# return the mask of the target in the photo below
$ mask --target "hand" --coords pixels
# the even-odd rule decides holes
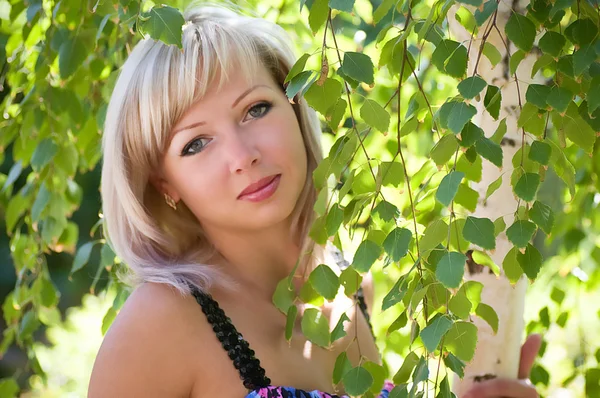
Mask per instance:
[[[484,381],[476,384],[468,390],[466,394],[462,398],[498,398],[502,397],[509,398],[538,398],[539,396],[534,387],[528,379],[530,372],[540,348],[542,340],[541,335],[537,334],[533,334],[528,337],[521,349],[520,362],[518,376],[518,380],[503,378],[497,378]]]

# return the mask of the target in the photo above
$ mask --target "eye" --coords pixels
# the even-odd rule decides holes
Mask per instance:
[[[203,140],[208,140],[207,138],[199,137],[197,137],[184,146],[183,150],[182,148],[181,156],[188,156],[197,153],[201,152],[208,143],[203,143]]]
[[[248,110],[247,114],[253,117],[254,118],[259,118],[267,114],[272,107],[272,104],[268,102],[262,102],[253,106]]]

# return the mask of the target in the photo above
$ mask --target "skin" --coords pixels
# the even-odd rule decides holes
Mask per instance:
[[[288,275],[300,254],[299,239],[290,232],[291,215],[307,176],[306,155],[300,130],[293,109],[282,90],[265,70],[261,70],[252,85],[237,74],[219,91],[213,90],[186,112],[173,128],[171,142],[160,167],[150,180],[161,192],[167,193],[177,202],[183,201],[196,216],[220,254],[212,260],[239,284],[234,292],[212,287],[210,292],[251,346],[273,384],[343,394],[342,385],[332,386],[331,377],[337,355],[346,350],[352,365],[358,365],[360,359],[381,363],[379,352],[364,317],[351,300],[342,294],[321,307],[332,328],[344,312],[351,320],[344,325],[347,335],[326,349],[313,345],[304,338],[299,322],[295,324],[291,344],[285,340],[286,317],[272,305],[272,296],[278,281]],[[236,371],[195,300],[190,296],[183,297],[167,285],[144,283],[131,294],[106,335],[95,362],[88,393],[88,397],[244,397],[247,393]],[[469,397],[536,397],[535,390],[516,380],[493,380],[478,384]],[[249,184],[272,174],[282,174],[279,188],[271,198],[259,203],[238,200],[238,195]],[[524,345],[521,361],[523,378],[528,374],[539,346],[529,341]],[[373,308],[370,285],[365,287],[369,308]],[[300,315],[306,309],[299,304]]]

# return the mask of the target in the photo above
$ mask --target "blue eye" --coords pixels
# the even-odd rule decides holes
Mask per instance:
[[[206,144],[202,142],[202,140],[206,140],[206,138],[198,137],[191,141],[182,149],[181,156],[187,156],[193,154],[198,153],[202,151],[206,145]]]
[[[248,115],[252,116],[254,118],[259,118],[265,115],[272,108],[272,104],[268,102],[262,102],[260,103],[255,105],[251,107],[248,111]]]

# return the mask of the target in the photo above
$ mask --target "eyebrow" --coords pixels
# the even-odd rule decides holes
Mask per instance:
[[[232,103],[231,108],[234,108],[240,101],[254,90],[260,87],[265,87],[270,89],[272,88],[267,85],[263,84],[257,84],[244,92]],[[206,122],[200,121],[202,122],[197,122],[173,131],[172,135],[174,135],[179,132],[206,124]]]

